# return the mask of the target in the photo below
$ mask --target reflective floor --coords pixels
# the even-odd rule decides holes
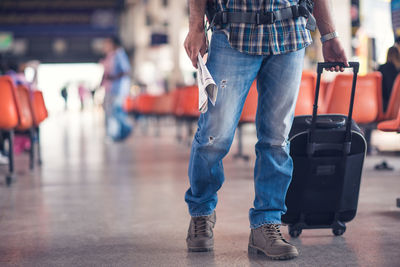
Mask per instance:
[[[211,253],[187,253],[185,241],[189,217],[183,197],[188,185],[186,173],[189,153],[186,139],[182,144],[177,142],[172,121],[161,124],[161,136],[157,137],[153,126],[149,126],[146,135],[143,127],[137,127],[135,133],[126,143],[113,144],[104,140],[104,132],[101,115],[87,112],[55,115],[42,126],[43,166],[31,172],[27,169],[27,154],[17,157],[17,181],[8,189],[3,182],[4,167],[0,165],[0,266],[7,266],[400,266],[400,209],[396,207],[395,199],[400,196],[400,156],[375,156],[367,158],[363,176],[357,217],[349,224],[346,233],[341,237],[334,237],[330,230],[304,230],[300,238],[289,240],[299,248],[300,255],[296,260],[280,262],[272,261],[263,256],[252,256],[247,253],[249,229],[247,214],[253,197],[252,167],[254,163],[253,147],[255,142],[253,129],[247,129],[245,150],[252,155],[249,162],[235,160],[232,155],[236,152],[235,143],[225,162],[226,181],[220,192],[215,233],[215,251]],[[373,170],[373,166],[385,158],[397,169],[392,172],[380,172]]]

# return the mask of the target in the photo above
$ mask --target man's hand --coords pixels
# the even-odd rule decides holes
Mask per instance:
[[[317,22],[318,28],[322,36],[331,33],[335,31],[334,23],[333,23],[330,12],[331,8],[329,8],[329,4],[328,0],[314,0],[314,11],[313,13]],[[325,62],[341,62],[348,66],[347,59],[342,46],[338,38],[334,38],[327,41],[322,44],[323,48],[322,49],[323,55]],[[327,70],[334,71],[344,71],[344,68],[341,68],[338,66]]]
[[[201,30],[189,30],[189,32],[185,39],[184,46],[187,53],[187,54],[192,62],[192,64],[196,69],[197,67],[198,55],[199,51],[202,57],[206,53],[207,49],[207,45],[204,28]]]
[[[325,62],[341,62],[345,64],[345,66],[348,66],[348,62],[343,48],[338,38],[334,38],[323,43],[322,45],[322,49],[323,55]],[[337,66],[335,68],[333,67],[328,70],[338,72],[339,70],[343,72],[345,68]]]
[[[202,57],[206,53],[207,47],[204,24],[204,20],[206,4],[206,0],[189,0],[189,32],[185,40],[184,45],[186,51],[194,67],[197,68],[197,61],[198,53],[200,52]]]

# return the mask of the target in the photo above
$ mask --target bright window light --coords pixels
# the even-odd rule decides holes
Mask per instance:
[[[80,107],[80,102],[78,92],[78,87],[79,83],[84,83],[86,88],[90,90],[99,86],[103,73],[103,68],[100,64],[92,63],[81,63],[79,64],[40,64],[38,71],[38,88],[43,91],[43,93],[49,112],[59,112],[64,110],[64,101],[61,95],[61,90],[64,86],[68,86],[68,108],[78,110]]]

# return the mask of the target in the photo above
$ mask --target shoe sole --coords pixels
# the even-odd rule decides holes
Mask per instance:
[[[213,248],[211,247],[209,248],[188,248],[188,252],[208,252],[213,251]]]
[[[279,255],[268,255],[266,252],[259,248],[251,246],[248,246],[248,253],[251,254],[262,254],[273,260],[287,260],[295,258],[298,256],[298,253],[291,253]]]

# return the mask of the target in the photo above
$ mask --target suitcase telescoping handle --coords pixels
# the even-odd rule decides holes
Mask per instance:
[[[307,150],[308,155],[312,155],[319,148],[324,149],[323,144],[320,145],[316,144],[314,138],[317,121],[318,101],[320,88],[321,76],[325,68],[330,68],[338,66],[345,68],[353,68],[353,77],[350,102],[349,110],[346,123],[346,127],[344,145],[337,148],[343,151],[344,154],[349,154],[351,146],[351,131],[352,117],[357,77],[359,69],[359,62],[349,62],[348,65],[350,66],[345,66],[345,64],[340,62],[319,62],[317,68],[317,76],[315,97],[314,101],[313,110]],[[331,146],[334,144],[330,144],[330,148]]]

